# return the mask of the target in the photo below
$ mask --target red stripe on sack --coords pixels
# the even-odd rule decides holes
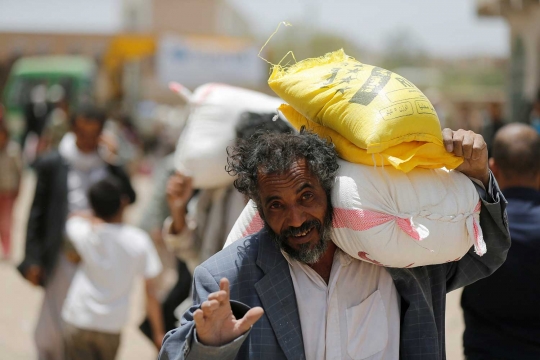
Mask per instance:
[[[481,208],[481,201],[478,201],[478,202],[474,210],[474,212],[480,212]]]
[[[244,237],[251,235],[258,232],[259,231],[264,228],[264,222],[260,216],[258,212],[257,212],[242,235]]]
[[[420,241],[422,240],[419,233],[415,230],[410,219],[400,218],[396,217],[396,221],[399,227],[406,233],[415,240]]]
[[[368,210],[335,208],[334,213],[333,228],[348,228],[357,231],[364,231],[388,222],[394,220],[394,216],[373,211]]]
[[[205,101],[207,97],[211,94],[212,91],[219,87],[230,87],[229,85],[220,83],[213,83],[209,84],[203,93],[202,93],[198,99],[195,99],[195,103],[199,105]]]
[[[479,252],[481,248],[480,243],[483,242],[483,234],[481,229],[476,218],[473,221],[473,226],[475,245]],[[481,201],[478,201],[477,205],[474,210],[475,213],[479,213],[481,210]],[[483,253],[479,253],[480,256],[484,254],[484,251],[481,252]]]
[[[406,233],[414,239],[420,242],[421,238],[420,235],[414,228],[410,219],[396,217],[396,216],[373,211],[368,210],[335,208],[334,213],[333,228],[347,228],[356,231],[364,231],[391,221],[396,221],[397,225]]]
[[[364,261],[377,265],[381,266],[385,266],[383,264],[375,260],[369,258],[368,256],[369,254],[365,252],[361,251],[363,252],[358,252],[358,257]]]

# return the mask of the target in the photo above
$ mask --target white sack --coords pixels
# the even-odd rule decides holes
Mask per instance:
[[[226,147],[235,144],[235,127],[241,114],[246,111],[259,112],[275,112],[278,106],[282,103],[280,99],[253,91],[223,84],[211,83],[199,87],[194,92],[189,101],[190,113],[186,126],[178,142],[175,157],[175,165],[176,169],[193,177],[194,187],[202,189],[223,187],[231,184],[235,180],[224,170],[227,163]]]
[[[470,179],[459,172],[442,169],[431,170],[417,168],[406,174],[391,167],[377,168],[339,160],[340,167],[332,194],[334,214],[332,239],[336,245],[352,257],[379,265],[402,268],[438,264],[455,261],[463,257],[474,244],[477,255],[483,255],[486,251],[479,222],[480,204],[478,194]],[[225,246],[261,229],[263,225],[253,202],[249,202],[230,233]]]

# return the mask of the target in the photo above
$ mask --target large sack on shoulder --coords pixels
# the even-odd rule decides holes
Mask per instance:
[[[211,83],[198,87],[189,99],[190,113],[185,128],[178,142],[175,157],[175,165],[178,170],[192,176],[194,187],[202,189],[215,188],[231,185],[234,180],[225,170],[227,163],[226,147],[234,144],[236,139],[235,128],[242,113],[247,111],[258,112],[275,112],[282,100],[254,91],[217,83]]]
[[[289,105],[283,104],[278,109],[293,127],[299,130],[303,127],[315,133],[324,139],[328,139],[334,144],[339,157],[353,163],[375,166],[392,166],[397,169],[402,171],[407,172],[417,167],[431,169],[443,168],[444,167],[454,169],[462,163],[462,158],[455,156],[450,156],[444,147],[436,143],[414,141],[402,143],[388,148],[377,154],[369,154],[366,149],[359,148],[340,134],[328,127],[320,125],[306,118]]]
[[[459,260],[473,245],[478,255],[484,255],[486,248],[479,223],[480,201],[477,191],[469,178],[459,172],[442,169],[416,169],[406,174],[391,167],[384,168],[361,165],[340,161],[340,167],[332,194],[332,203],[334,207],[334,215],[332,239],[336,245],[352,257],[379,265],[402,268],[439,264]],[[246,207],[229,235],[226,245],[258,231],[263,227],[263,223],[251,201]]]
[[[346,55],[342,49],[315,59],[307,59],[289,67],[275,66],[268,82],[273,91],[306,118],[335,131],[359,148],[366,150],[368,154],[379,153],[389,148],[405,142],[432,143],[443,147],[440,123],[434,108],[430,102],[418,88],[404,78],[385,69],[361,63]],[[446,168],[455,168],[455,157],[451,154],[444,152],[442,162]]]

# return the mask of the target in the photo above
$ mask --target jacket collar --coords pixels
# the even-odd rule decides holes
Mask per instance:
[[[301,326],[294,288],[288,264],[282,253],[275,244],[269,233],[264,229],[260,231],[259,249],[256,263],[266,275],[254,285],[277,339],[288,360],[305,359],[304,347]]]

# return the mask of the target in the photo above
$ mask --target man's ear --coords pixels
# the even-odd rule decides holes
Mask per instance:
[[[130,205],[130,200],[128,196],[126,195],[122,195],[121,200],[121,208],[124,209],[128,206]]]

